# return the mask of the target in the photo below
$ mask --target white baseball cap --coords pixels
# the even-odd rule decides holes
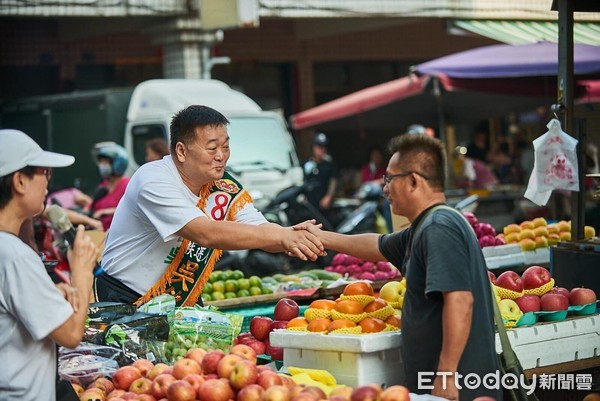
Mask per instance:
[[[0,178],[17,171],[27,166],[50,167],[64,167],[73,164],[75,160],[73,156],[56,153],[43,150],[33,139],[21,131],[12,129],[0,129]]]

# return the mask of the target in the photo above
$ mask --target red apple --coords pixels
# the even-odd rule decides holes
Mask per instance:
[[[144,378],[145,377],[146,377],[148,372],[153,368],[154,364],[150,361],[144,358],[141,358],[133,362],[132,366],[138,369]]]
[[[119,389],[115,389],[107,395],[107,401],[113,400],[115,398],[122,399],[122,394],[123,396],[126,392],[125,390]]]
[[[256,384],[251,384],[245,387],[244,387],[238,392],[236,401],[263,401],[264,389],[260,385]]]
[[[116,389],[128,390],[132,383],[137,379],[143,377],[138,369],[130,365],[121,367],[115,372],[112,378],[112,381]]]
[[[527,290],[541,287],[551,281],[551,276],[549,271],[543,267],[539,266],[531,266],[524,271],[521,276],[521,280],[523,285],[523,288]]]
[[[146,378],[142,377],[137,379],[133,382],[132,383],[129,388],[129,391],[138,394],[150,394],[151,389],[152,381]]]
[[[241,344],[237,344],[232,347],[230,351],[230,354],[234,354],[239,355],[244,358],[251,361],[256,364],[257,360],[257,354],[255,350],[251,347],[249,345]]]
[[[406,387],[399,385],[395,385],[385,389],[380,396],[380,401],[410,401],[410,396],[409,391]]]
[[[229,377],[230,383],[235,390],[239,390],[248,385],[256,383],[258,377],[258,373],[257,368],[255,363],[249,360],[244,360],[244,359],[236,363]]]
[[[568,310],[569,302],[568,298],[560,294],[546,293],[541,298],[541,307],[542,311],[555,311]]]
[[[289,396],[290,390],[286,387],[282,385],[275,385],[266,389],[263,396],[263,401],[285,401],[289,400]]]
[[[176,380],[174,376],[170,374],[159,374],[153,381],[151,387],[150,393],[157,399],[165,398],[167,395],[167,390],[171,384],[175,382]]]
[[[196,361],[197,363],[201,365],[203,359],[207,352],[207,351],[202,348],[190,348],[185,355],[185,358],[191,359]]]
[[[200,386],[205,380],[205,379],[202,375],[198,374],[191,374],[186,376],[183,380],[184,380],[191,384],[197,394],[200,388]]]
[[[308,392],[302,391],[295,396],[291,396],[291,401],[319,401],[319,399],[315,394]]]
[[[95,380],[95,381],[88,385],[87,389],[94,388],[98,388],[102,390],[103,390],[106,395],[110,394],[115,388],[115,387],[111,380],[108,379],[104,377],[102,377]],[[80,391],[83,392],[83,389]]]
[[[519,308],[523,313],[540,311],[541,307],[540,298],[536,295],[530,294],[526,294],[521,297],[515,299],[515,301],[519,307]]]
[[[208,380],[201,384],[199,393],[198,394],[198,399],[201,401],[227,401],[235,399],[235,395],[234,391],[229,384],[225,380],[217,379]]]
[[[302,393],[308,393],[313,394],[316,398],[317,400],[326,399],[327,399],[327,396],[321,388],[316,386],[306,386],[302,391]]]
[[[184,358],[177,361],[173,366],[173,376],[179,380],[190,374],[198,374],[202,373],[202,369],[200,365],[197,361],[190,359]]]
[[[219,378],[229,378],[232,371],[237,362],[244,360],[242,356],[234,354],[229,354],[221,358],[217,366],[217,374]]]
[[[363,385],[365,386],[360,386],[354,389],[351,396],[351,401],[378,401],[381,393],[381,389],[374,385]]]
[[[269,343],[266,348],[266,354],[270,356],[273,360],[283,360],[284,347],[271,346]]]
[[[138,396],[137,401],[156,401],[156,398],[153,396],[149,394],[141,394],[139,395]]]
[[[122,399],[127,401],[129,400],[133,401],[137,401],[139,395],[135,393],[131,392],[125,392],[121,397]]]
[[[207,374],[216,373],[219,361],[226,355],[222,350],[216,349],[218,350],[212,350],[208,352],[203,358],[201,367],[202,369],[202,373]]]
[[[246,345],[253,349],[256,355],[258,355],[265,354],[266,350],[266,345],[261,341],[255,339],[250,341],[245,344]]]
[[[79,396],[79,400],[82,401],[104,401],[106,400],[106,396],[104,392],[100,389],[98,388],[90,388],[92,389],[87,389]]]
[[[294,300],[287,298],[281,298],[277,303],[274,309],[274,319],[279,320],[288,321],[298,316],[299,312],[299,308],[298,304]]]
[[[170,368],[167,364],[163,363],[157,363],[157,364],[153,366],[153,368],[149,370],[146,377],[151,380],[153,380],[168,369]]]
[[[167,392],[167,397],[169,401],[194,401],[196,398],[196,392],[190,383],[184,380],[177,380],[168,387]]]
[[[520,293],[523,291],[523,285],[521,279],[517,273],[513,271],[505,271],[498,276],[495,282],[495,285],[502,288]]]
[[[563,287],[555,287],[550,290],[551,293],[557,293],[566,296],[568,299],[570,295],[570,291],[567,289]]]
[[[276,329],[286,329],[288,321],[278,320],[276,320],[272,322],[270,329],[270,331],[272,331]]]
[[[349,386],[342,385],[342,386],[334,388],[330,393],[330,399],[331,401],[331,397],[338,397],[342,398],[346,401],[350,401],[351,395],[353,391],[353,388]]]
[[[490,271],[488,271],[488,275],[490,280],[492,284],[495,284],[496,281],[496,277],[494,273]]]
[[[265,389],[267,389],[273,386],[279,385],[280,386],[282,385],[282,381],[279,375],[273,371],[269,371],[265,370],[265,371],[259,373],[257,379],[257,384],[258,384]]]
[[[250,324],[250,331],[253,336],[257,339],[261,341],[265,340],[269,336],[271,324],[273,321],[271,318],[263,316],[256,316],[251,319]]]
[[[274,368],[268,365],[257,365],[257,369],[259,374],[264,371],[270,371],[274,372],[275,371]]]
[[[595,293],[592,289],[581,287],[577,287],[570,290],[569,300],[571,305],[583,305],[590,304],[596,302],[597,298]]]

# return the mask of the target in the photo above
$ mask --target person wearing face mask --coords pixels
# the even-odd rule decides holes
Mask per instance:
[[[126,151],[123,147],[113,142],[100,142],[94,146],[92,153],[97,165],[99,175],[103,179],[94,195],[91,207],[92,217],[101,220],[104,230],[108,230],[111,224],[116,207],[123,196],[130,179],[124,174],[128,164],[128,159]]]

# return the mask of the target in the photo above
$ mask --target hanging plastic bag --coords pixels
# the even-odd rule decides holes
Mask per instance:
[[[524,196],[536,204],[541,206],[546,205],[550,197],[552,190],[558,189],[574,191],[579,191],[577,154],[576,149],[578,141],[563,131],[557,119],[552,119],[547,126],[549,130],[544,134],[533,141],[534,151],[534,167]]]

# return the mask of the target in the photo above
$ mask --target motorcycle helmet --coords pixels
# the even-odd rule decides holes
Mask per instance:
[[[96,163],[101,158],[106,158],[111,161],[112,175],[117,176],[122,176],[126,171],[128,164],[128,158],[126,150],[121,146],[113,142],[102,142],[95,144],[92,151],[93,157]]]

